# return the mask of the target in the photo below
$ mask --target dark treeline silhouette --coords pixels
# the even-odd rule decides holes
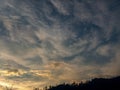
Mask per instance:
[[[85,82],[87,83],[82,83],[82,82],[78,84],[77,83],[69,84],[62,84],[55,86],[51,86],[47,88],[47,87],[43,89],[46,90],[120,90],[120,76],[118,77],[117,77],[109,79],[100,78],[96,78],[90,81]]]

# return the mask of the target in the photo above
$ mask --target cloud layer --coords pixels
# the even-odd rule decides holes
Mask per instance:
[[[120,0],[110,0],[109,2],[106,0],[72,0],[1,0],[0,3],[0,50],[1,48],[0,55],[0,79],[4,78],[3,82],[8,79],[10,83],[14,83],[14,81],[18,83],[22,86],[28,87],[32,88],[38,86],[43,87],[47,85],[53,84],[65,82],[71,82],[75,81],[79,82],[82,80],[87,80],[91,78],[98,77],[108,77],[120,75],[119,69],[120,67],[119,63],[120,63],[119,57],[120,58],[119,52],[120,54],[120,23],[119,18],[120,10],[119,12],[120,6]]]

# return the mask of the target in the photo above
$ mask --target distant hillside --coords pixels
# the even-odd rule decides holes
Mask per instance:
[[[50,86],[49,88],[45,88],[45,90],[120,90],[120,75],[119,77],[111,78],[111,79],[97,78],[94,79],[85,83],[81,83],[77,84],[76,83],[70,84],[62,84],[55,86]]]

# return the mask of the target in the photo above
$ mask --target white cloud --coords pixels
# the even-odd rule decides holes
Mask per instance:
[[[104,46],[100,46],[97,50],[96,52],[101,55],[105,56],[109,56],[112,50],[112,46],[108,45],[102,45]]]

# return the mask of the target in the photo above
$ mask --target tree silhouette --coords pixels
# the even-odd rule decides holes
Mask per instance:
[[[82,83],[82,82],[78,84],[77,83],[67,84],[63,83],[65,84],[61,84],[56,86],[51,86],[50,88],[46,88],[46,90],[120,90],[120,77],[116,77],[116,78],[107,79],[101,78],[96,78],[90,81],[85,82],[87,83]]]

